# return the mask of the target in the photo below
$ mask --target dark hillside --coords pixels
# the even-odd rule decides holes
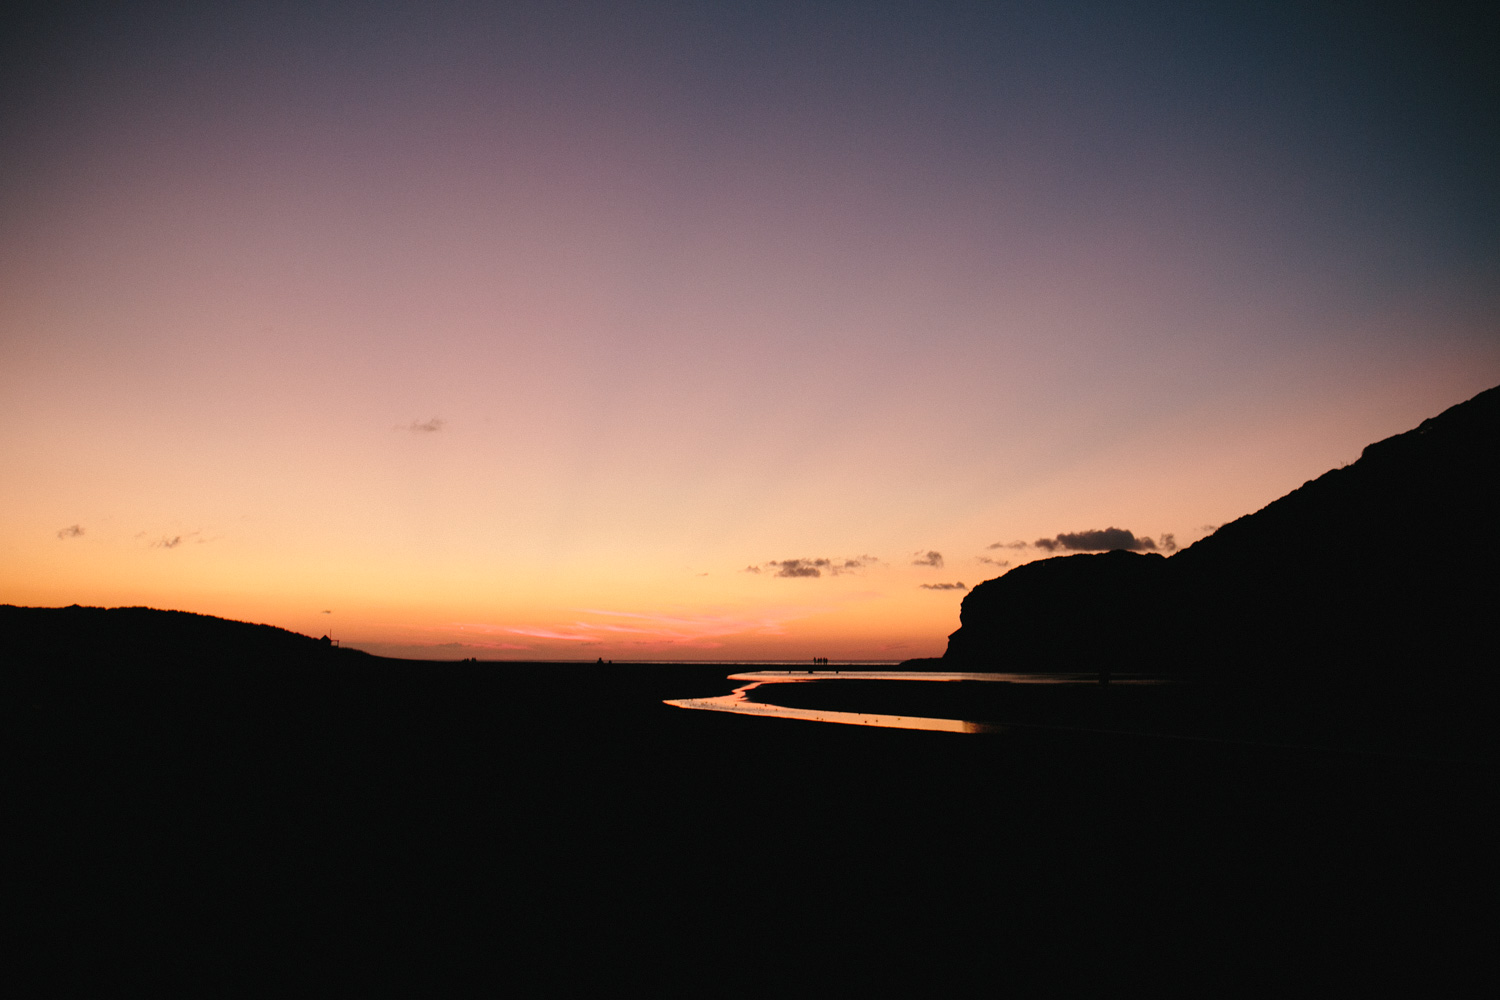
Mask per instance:
[[[11,692],[76,687],[97,698],[100,686],[159,684],[204,690],[253,678],[270,680],[289,672],[303,676],[309,668],[345,667],[372,659],[366,654],[273,626],[235,621],[192,613],[139,607],[106,609],[93,607],[29,608],[4,605],[0,607],[0,654],[9,663],[0,680]]]
[[[1368,446],[1355,464],[1326,473],[1256,513],[1234,521],[1171,559],[1183,605],[1194,617],[1185,631],[1195,643],[1210,646],[1217,636],[1233,637],[1236,648],[1218,654],[1244,668],[1270,657],[1301,669],[1322,664],[1341,672],[1413,666],[1465,674],[1493,657],[1493,616],[1500,603],[1496,572],[1500,555],[1500,387],[1450,409],[1413,430]]]
[[[1368,446],[1355,464],[1328,472],[1253,514],[1240,518],[1169,559],[1118,552],[1032,562],[975,588],[963,601],[960,629],[949,638],[948,661],[1023,670],[1092,670],[1111,665],[1146,666],[1199,676],[1228,674],[1330,681],[1386,681],[1409,669],[1483,681],[1494,659],[1493,618],[1500,603],[1500,521],[1500,389],[1495,387],[1407,432]]]
[[[166,661],[207,656],[263,659],[266,655],[301,656],[318,655],[332,645],[274,626],[242,622],[186,612],[137,607],[109,609],[74,605],[62,608],[24,608],[0,604],[0,639],[6,648],[27,661],[39,659],[70,661],[108,657],[119,661],[147,655]]]

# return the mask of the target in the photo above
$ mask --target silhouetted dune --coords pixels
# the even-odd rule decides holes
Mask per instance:
[[[1037,561],[979,585],[963,600],[960,629],[950,636],[945,663],[990,669],[1039,670],[1151,669],[1187,676],[1313,682],[1408,683],[1416,676],[1486,683],[1494,665],[1493,615],[1500,604],[1500,521],[1500,389],[1495,387],[1407,432],[1368,446],[1355,464],[1336,469],[1168,558],[1120,551]]]

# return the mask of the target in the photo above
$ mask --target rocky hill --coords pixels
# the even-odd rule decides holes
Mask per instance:
[[[1495,661],[1494,629],[1500,613],[1500,521],[1500,391],[1497,386],[1409,431],[1368,446],[1356,463],[1324,474],[1255,513],[1240,518],[1170,558],[1121,551],[1056,558],[1026,564],[976,587],[963,601],[960,629],[950,636],[945,662],[996,669],[1043,670],[1151,669],[1204,676],[1218,674],[1380,679],[1412,666],[1472,677],[1490,672]]]

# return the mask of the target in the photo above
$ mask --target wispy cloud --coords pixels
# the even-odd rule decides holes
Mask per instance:
[[[997,542],[991,544],[986,548],[992,550],[1004,548],[1016,550],[1024,549],[1029,547],[1031,543],[1020,540],[1009,542]]]
[[[549,629],[522,627],[511,627],[503,630],[511,634],[520,635],[537,638],[576,641],[588,641],[592,636]]]
[[[798,607],[769,608],[751,613],[729,611],[713,614],[658,614],[581,608],[577,613],[582,617],[567,624],[532,625],[528,624],[502,625],[483,623],[457,623],[452,626],[468,634],[515,636],[588,645],[603,643],[661,647],[678,646],[713,648],[723,645],[721,640],[734,636],[778,636],[786,634],[787,622],[827,611],[825,607]]]
[[[74,524],[59,530],[56,534],[58,539],[64,539],[80,537],[85,534],[85,530],[80,524]]]
[[[170,536],[163,535],[157,540],[149,543],[149,547],[155,548],[172,549],[190,541],[201,544],[217,540],[218,536],[204,538],[202,530],[195,530],[185,534]],[[136,536],[141,538],[144,532]]]
[[[415,434],[437,433],[445,428],[447,421],[437,416],[425,421],[412,420],[408,426],[396,428],[403,429]]]
[[[920,584],[919,587],[923,589],[943,591],[958,590],[967,590],[968,588],[961,582],[946,583]]]
[[[998,560],[984,556],[977,556],[976,561],[982,564],[990,565],[999,568],[1007,567],[1011,564],[1009,560]]]
[[[912,561],[912,565],[919,566],[924,566],[932,568],[942,568],[944,564],[943,556],[937,551],[930,550],[924,553],[919,551],[913,554],[918,557]]]
[[[418,659],[437,659],[453,653],[475,654],[535,651],[533,645],[502,642],[404,642],[362,641],[357,648],[379,655]]]

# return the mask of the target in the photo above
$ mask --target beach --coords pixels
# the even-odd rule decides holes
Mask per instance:
[[[34,691],[9,705],[23,812],[24,876],[46,914],[32,928],[116,943],[138,960],[179,951],[218,958],[182,975],[210,986],[251,960],[277,976],[348,952],[381,966],[449,949],[468,957],[573,952],[572,974],[624,955],[633,969],[709,953],[728,942],[772,941],[779,962],[902,963],[889,941],[945,940],[938,953],[975,968],[1023,962],[1035,934],[1083,935],[1125,955],[1148,942],[1203,957],[1243,949],[1301,956],[1315,940],[1320,965],[1374,940],[1431,929],[1430,913],[1481,892],[1466,867],[1493,783],[1488,769],[1446,762],[1033,729],[983,736],[829,725],[672,708],[665,700],[724,695],[730,666],[437,663],[367,659],[325,670],[238,673],[196,691],[141,671],[96,682]],[[1410,959],[1406,944],[1382,960]],[[1447,928],[1444,948],[1464,946]]]

